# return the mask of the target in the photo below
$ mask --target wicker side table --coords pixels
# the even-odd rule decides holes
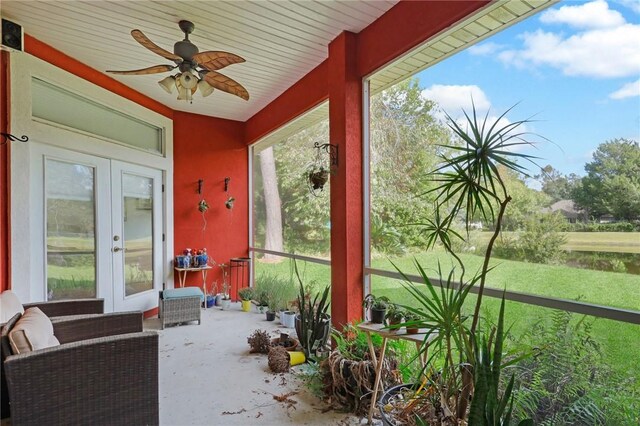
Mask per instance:
[[[161,328],[164,329],[166,324],[173,324],[192,321],[198,321],[198,324],[201,324],[201,296],[188,296],[176,298],[163,298],[163,291],[159,291],[159,316],[161,323]]]

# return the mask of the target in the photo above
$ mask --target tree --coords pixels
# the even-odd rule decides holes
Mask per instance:
[[[577,205],[588,212],[593,217],[598,217],[609,214],[620,220],[633,220],[640,217],[640,145],[637,141],[623,138],[618,138],[599,145],[593,155],[593,160],[585,165],[585,170],[587,174],[573,191],[573,198]]]
[[[550,165],[548,165],[541,169],[541,173],[533,177],[535,179],[541,182],[543,192],[550,196],[550,203],[565,199],[571,199],[573,190],[579,183],[580,178],[577,174],[563,175],[557,170]]]
[[[510,231],[524,229],[529,218],[539,213],[544,206],[549,205],[549,197],[544,193],[528,187],[525,183],[524,176],[513,170],[508,169],[502,166],[498,166],[499,171],[506,187],[512,198],[509,210],[505,213],[502,225],[503,229]],[[496,212],[499,206],[495,203]]]
[[[281,202],[278,187],[275,162],[273,152],[273,147],[270,146],[260,153],[260,167],[262,176],[265,210],[265,243],[264,248],[268,250],[279,251],[283,251],[282,217],[281,210]],[[273,259],[273,255],[265,254],[265,259]]]
[[[371,101],[371,143],[370,147],[372,224],[383,224],[385,228],[375,227],[374,230],[384,229],[387,240],[383,245],[414,247],[424,245],[423,233],[420,228],[406,225],[425,222],[433,214],[433,197],[417,197],[417,195],[427,192],[432,185],[427,175],[435,168],[437,154],[441,149],[438,144],[446,144],[450,139],[449,129],[433,115],[436,105],[433,101],[424,98],[416,78],[406,80],[372,96]],[[396,229],[400,231],[398,242],[393,238]]]

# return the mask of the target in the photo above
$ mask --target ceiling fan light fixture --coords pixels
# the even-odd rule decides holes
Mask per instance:
[[[169,76],[159,81],[158,83],[167,93],[171,94],[175,85],[176,81],[174,76]]]
[[[188,89],[192,89],[197,86],[198,82],[198,79],[190,72],[186,71],[181,74],[179,78],[180,82],[180,83],[184,88]]]
[[[214,88],[208,83],[203,79],[198,82],[198,89],[203,97],[206,97],[210,95],[214,92]]]
[[[178,87],[178,93],[177,100],[188,100],[188,96],[190,93],[190,91],[183,87]]]

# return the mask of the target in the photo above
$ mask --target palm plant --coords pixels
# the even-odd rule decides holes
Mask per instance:
[[[513,107],[508,109],[494,121],[490,119],[488,111],[484,118],[479,118],[472,101],[472,115],[464,113],[465,121],[462,125],[447,114],[447,124],[460,143],[454,146],[442,146],[441,163],[431,174],[435,187],[421,195],[435,195],[435,212],[433,218],[421,224],[429,249],[439,243],[460,265],[460,285],[454,281],[454,269],[445,275],[439,266],[440,291],[436,290],[434,285],[420,265],[416,264],[427,289],[426,293],[415,285],[403,273],[405,287],[419,304],[419,308],[405,307],[408,311],[420,315],[420,326],[437,335],[431,345],[437,349],[431,352],[431,357],[442,356],[444,360],[441,379],[441,403],[457,419],[466,419],[468,402],[473,393],[474,385],[474,367],[478,361],[475,356],[478,349],[476,337],[486,278],[494,244],[500,233],[505,213],[511,198],[501,173],[511,170],[526,175],[526,169],[516,161],[520,159],[533,162],[534,157],[514,151],[520,146],[533,144],[524,138],[529,134],[519,129],[531,120],[508,122],[505,118]],[[463,221],[468,235],[471,223],[479,218],[494,225],[494,230],[486,249],[481,269],[468,282],[464,281],[465,267],[460,257],[453,252],[452,238],[464,238],[453,229],[459,220]],[[462,314],[463,304],[470,290],[476,286],[477,299],[469,327],[466,323],[467,318]]]

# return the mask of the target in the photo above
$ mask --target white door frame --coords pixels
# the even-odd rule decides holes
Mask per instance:
[[[24,303],[44,300],[42,277],[31,273],[30,261],[34,250],[42,257],[42,248],[33,246],[33,240],[42,241],[43,225],[37,218],[42,216],[29,213],[34,209],[32,193],[42,187],[44,182],[35,180],[31,173],[32,147],[34,142],[109,159],[123,161],[157,169],[163,171],[164,199],[163,212],[165,237],[162,268],[163,283],[167,287],[173,287],[173,271],[171,263],[173,258],[173,123],[170,119],[28,54],[23,52],[10,52],[11,101],[10,112],[12,134],[29,135],[30,143],[13,143],[11,147],[10,177],[11,277],[12,289]],[[33,76],[98,103],[163,129],[164,155],[152,154],[116,143],[107,139],[33,118],[31,114],[31,80]],[[36,291],[37,286],[43,290]]]
[[[162,175],[160,171],[146,167],[133,165],[119,161],[111,160],[111,179],[112,209],[110,213],[112,226],[110,237],[118,235],[119,241],[114,241],[110,238],[110,256],[113,260],[113,302],[115,311],[128,311],[137,310],[146,311],[156,306],[158,297],[158,291],[162,289],[162,226],[162,196],[161,185]],[[153,202],[152,206],[153,240],[153,285],[152,289],[128,296],[125,291],[125,236],[123,218],[124,207],[122,189],[122,177],[124,173],[145,177],[153,179],[152,192]],[[115,246],[122,250],[114,251]]]

